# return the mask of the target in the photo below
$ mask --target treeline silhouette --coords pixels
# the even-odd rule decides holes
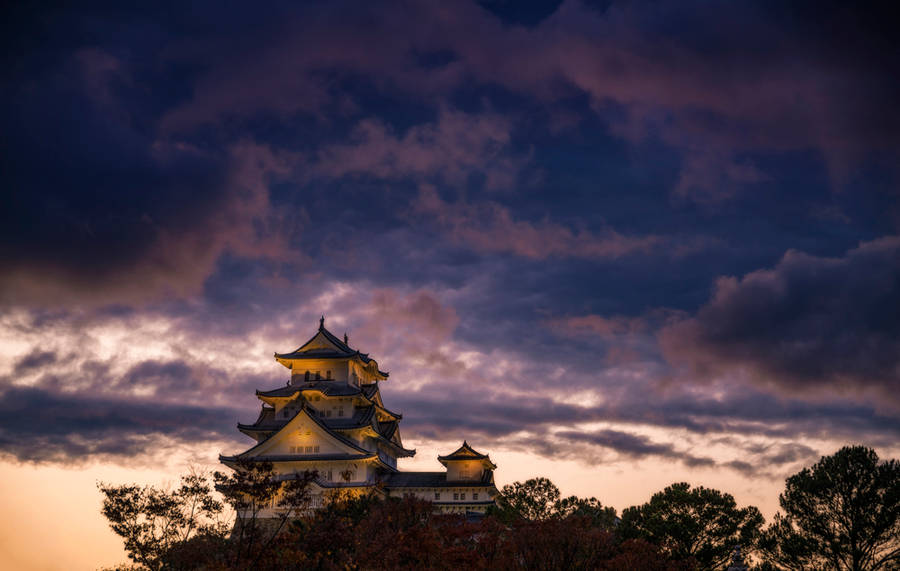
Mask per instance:
[[[121,536],[135,569],[489,569],[722,570],[743,563],[732,555],[739,545],[749,569],[761,571],[839,569],[867,571],[900,569],[900,462],[879,460],[874,450],[860,446],[847,447],[788,478],[780,498],[781,511],[767,527],[757,507],[738,507],[731,494],[678,482],[653,495],[647,503],[625,509],[620,515],[594,498],[563,497],[550,479],[537,478],[504,486],[495,506],[480,520],[438,513],[429,502],[410,498],[382,498],[377,494],[358,496],[337,492],[321,509],[309,510],[311,473],[286,482],[275,479],[271,464],[247,464],[233,474],[214,474],[212,479],[196,472],[183,477],[179,489],[99,484],[104,497],[102,510],[114,532]],[[245,515],[236,524],[229,522],[226,506]],[[259,518],[264,509],[275,507],[278,517]]]

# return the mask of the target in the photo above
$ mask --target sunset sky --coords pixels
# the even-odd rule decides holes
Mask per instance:
[[[289,374],[272,356],[295,349],[314,334],[320,319],[391,373],[381,390],[388,407],[403,413],[403,443],[419,452],[401,468],[439,470],[436,458],[467,441],[496,461],[498,485],[543,474],[569,494],[593,496],[621,511],[677,480],[716,487],[772,517],[786,476],[851,442],[874,447],[882,457],[900,457],[900,65],[895,22],[873,2],[865,12],[837,2],[550,2],[535,6],[501,0],[480,2],[304,3],[149,3],[141,9],[4,7],[0,156],[0,506],[0,569],[87,569],[124,561],[122,546],[100,515],[96,482],[167,484],[192,465],[217,469],[217,455],[242,451],[250,442],[234,425],[255,420],[259,405],[253,390],[283,386]]]

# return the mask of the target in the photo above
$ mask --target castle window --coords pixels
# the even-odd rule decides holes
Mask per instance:
[[[478,500],[479,495],[476,491],[476,493],[473,493],[472,499],[474,500]]]
[[[453,499],[455,500],[459,500],[459,493],[454,493],[453,495]]]
[[[466,494],[465,493],[461,493],[460,495],[460,499],[463,500],[467,499],[465,498]]]
[[[313,452],[313,447],[311,446],[306,446],[305,451],[308,455],[309,454]]]
[[[326,373],[326,379],[330,380],[332,377],[332,372],[331,370],[327,370]]]
[[[310,379],[310,371],[306,370],[308,371],[305,371],[305,381],[309,381]]]
[[[434,499],[436,500],[440,500],[440,492],[435,492],[434,495]]]
[[[315,445],[313,451],[315,453],[319,453],[320,451],[320,447],[319,445]]]
[[[338,410],[338,416],[344,416],[344,411],[343,407],[340,407]]]
[[[320,371],[316,371],[315,374],[315,379],[317,380],[321,380],[321,375]]]
[[[328,481],[332,481],[333,477],[333,473],[332,470],[328,470],[326,476]]]
[[[326,417],[331,417],[332,413],[332,410],[330,409],[326,411]]]

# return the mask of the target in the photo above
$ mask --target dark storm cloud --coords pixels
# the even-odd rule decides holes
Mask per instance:
[[[515,396],[502,392],[489,397],[476,386],[458,384],[451,393],[438,386],[428,387],[417,393],[398,393],[385,386],[384,393],[386,406],[404,412],[404,428],[406,436],[459,437],[474,433],[499,444],[521,431],[541,434],[553,427],[562,427],[591,422],[602,422],[683,430],[703,438],[717,438],[723,435],[760,436],[777,439],[820,438],[869,439],[883,436],[886,443],[900,433],[900,420],[871,406],[854,405],[837,400],[827,403],[808,403],[798,399],[790,400],[778,399],[764,393],[735,390],[726,398],[709,398],[694,394],[670,395],[655,392],[651,387],[639,386],[609,403],[590,407],[552,402],[542,393],[531,397]],[[605,387],[599,386],[595,389],[601,394],[612,394]],[[631,448],[636,451],[642,441],[631,441]],[[649,453],[655,444],[644,442],[648,447],[643,450]],[[619,440],[618,445],[624,449],[628,443]]]
[[[566,431],[555,433],[558,437],[577,442],[586,442],[612,449],[630,456],[645,456],[650,455],[672,457],[677,456],[674,446],[669,443],[654,443],[649,438],[642,436],[614,430],[603,430],[592,432],[582,432]]]
[[[233,436],[233,420],[238,412],[233,408],[219,406],[161,405],[151,401],[114,399],[83,395],[73,395],[34,388],[10,387],[0,392],[0,452],[22,461],[72,463],[100,457],[145,457],[158,449],[164,437],[173,443],[186,444],[230,440]]]
[[[287,116],[302,112],[322,113],[333,101],[320,70],[329,69],[341,76],[377,76],[375,87],[420,97],[451,96],[471,80],[484,85],[497,85],[538,99],[550,108],[581,92],[590,96],[594,111],[608,117],[616,134],[635,141],[654,133],[683,152],[684,162],[675,193],[708,202],[734,193],[737,188],[770,178],[747,153],[817,148],[826,154],[837,172],[873,148],[894,152],[900,130],[900,118],[891,104],[898,94],[896,44],[876,9],[871,16],[832,3],[816,4],[815,13],[750,3],[708,4],[611,4],[604,11],[568,1],[531,29],[512,26],[477,6],[464,3],[446,7],[416,4],[384,10],[347,9],[334,4],[287,17],[286,23],[248,52],[240,41],[233,52],[194,50],[188,57],[210,67],[196,82],[192,100],[174,109],[165,120],[172,128],[189,129],[233,115],[245,117],[267,112]],[[451,53],[442,65],[423,65],[415,53]]]
[[[47,351],[35,350],[18,360],[14,366],[14,375],[19,375],[33,369],[38,369],[56,362],[58,358],[57,354],[52,351]]]
[[[237,447],[241,438],[233,429],[237,420],[252,421],[257,412],[253,391],[257,388],[270,388],[282,384],[266,377],[246,373],[237,379],[227,371],[182,359],[144,360],[123,368],[113,359],[99,359],[84,350],[63,355],[52,352],[33,352],[18,361],[11,377],[0,377],[0,452],[23,461],[74,463],[93,458],[146,458],[168,447],[226,441]]]
[[[610,5],[600,9],[569,1],[524,17],[467,2],[446,6],[413,3],[386,8],[335,4],[281,7],[263,12],[236,8],[197,9],[197,20],[173,21],[163,12],[58,13],[42,18],[21,9],[12,16],[21,28],[4,39],[18,58],[4,75],[4,183],[8,199],[2,226],[3,299],[11,302],[126,301],[197,294],[225,254],[284,259],[298,254],[299,228],[331,217],[330,204],[357,204],[360,181],[389,180],[395,188],[436,177],[454,189],[457,200],[432,200],[405,220],[392,211],[412,197],[394,189],[386,200],[365,200],[367,218],[411,225],[420,216],[451,240],[485,254],[510,254],[541,260],[560,255],[607,259],[658,248],[694,249],[690,233],[672,243],[654,232],[625,232],[603,221],[578,219],[592,210],[590,203],[558,222],[516,200],[483,200],[482,191],[516,188],[521,168],[548,139],[593,114],[614,137],[638,147],[650,136],[684,155],[679,175],[668,181],[677,194],[710,198],[772,178],[751,154],[819,148],[833,157],[896,148],[896,60],[880,19],[824,4],[811,20],[804,12],[741,3],[724,6]],[[286,204],[270,205],[272,180],[282,178],[300,187],[315,179],[324,197],[310,214],[295,188]],[[344,225],[347,244],[367,243],[365,218]],[[349,178],[354,184],[331,186],[327,179]],[[50,38],[38,50],[33,38]],[[590,104],[571,104],[585,94]],[[615,184],[632,189],[634,180]]]
[[[25,52],[10,48],[17,56],[16,64],[5,71],[0,119],[5,135],[2,142],[2,179],[4,207],[0,213],[0,303],[60,305],[80,301],[99,303],[133,302],[198,292],[223,252],[284,255],[277,238],[272,238],[273,216],[269,210],[266,184],[290,168],[266,147],[238,140],[214,146],[158,138],[155,125],[168,88],[149,54],[142,53],[146,46],[134,45],[131,52],[113,44],[121,38],[108,38],[109,46],[71,44],[79,26],[87,25],[80,15],[72,18],[72,29],[48,41],[40,50]],[[12,43],[30,41],[26,30],[5,39]]]
[[[890,237],[863,244],[839,258],[824,258],[791,251],[771,270],[760,270],[739,278],[720,278],[712,298],[694,317],[664,328],[661,333],[661,342],[668,360],[694,377],[713,377],[725,375],[749,375],[754,381],[793,394],[832,388],[865,398],[867,389],[876,389],[879,398],[897,403],[897,389],[900,385],[900,238]]]

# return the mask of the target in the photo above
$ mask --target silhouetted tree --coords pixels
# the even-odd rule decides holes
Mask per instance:
[[[600,501],[593,497],[589,498],[580,498],[576,496],[570,496],[557,501],[554,506],[553,513],[554,516],[563,518],[574,517],[580,517],[587,518],[592,527],[598,528],[610,531],[616,527],[617,521],[617,516],[615,508],[608,506],[603,506]]]
[[[880,462],[875,450],[860,446],[843,448],[833,455],[824,457],[811,468],[806,468],[787,479],[784,493],[779,496],[784,515],[778,514],[760,542],[771,564],[783,569],[842,569],[855,571],[889,569],[900,569],[900,464],[895,460]]]
[[[316,477],[316,472],[295,473],[293,477],[285,478],[276,473],[272,462],[239,461],[232,474],[214,473],[216,487],[235,511],[236,515],[235,527],[232,533],[232,564],[237,567],[249,562],[253,567],[258,567],[263,556],[267,555],[267,549],[288,522],[296,518],[309,508],[310,494],[309,485]],[[259,518],[262,510],[270,510],[266,518]]]
[[[503,486],[496,500],[496,508],[491,512],[505,521],[509,521],[515,518],[522,518],[533,521],[547,519],[553,514],[553,509],[560,496],[559,489],[548,479],[544,477],[538,477],[522,482],[516,482]]]
[[[700,487],[692,489],[688,483],[676,483],[653,495],[649,502],[641,506],[630,507],[623,511],[619,529],[623,538],[642,538],[658,546],[666,553],[678,560],[695,559],[698,569],[719,569],[727,562],[734,546],[738,543],[750,550],[756,544],[764,519],[756,507],[738,508],[733,497],[717,490]]]
[[[97,485],[104,497],[100,511],[108,520],[113,531],[124,539],[126,553],[134,562],[153,570],[162,568],[164,557],[176,544],[187,542],[196,534],[221,538],[227,533],[227,525],[220,518],[224,506],[211,495],[212,490],[210,482],[204,474],[193,471],[181,479],[180,487],[172,491],[160,489],[150,486],[125,485],[115,486],[101,482]]]
[[[595,498],[579,498],[575,496],[560,499],[560,490],[548,478],[538,477],[522,482],[517,482],[504,486],[496,500],[496,507],[491,508],[487,514],[497,517],[507,523],[520,519],[535,521],[563,518],[571,516],[587,517],[595,527],[610,529],[615,525],[616,517],[615,508],[605,507]]]

